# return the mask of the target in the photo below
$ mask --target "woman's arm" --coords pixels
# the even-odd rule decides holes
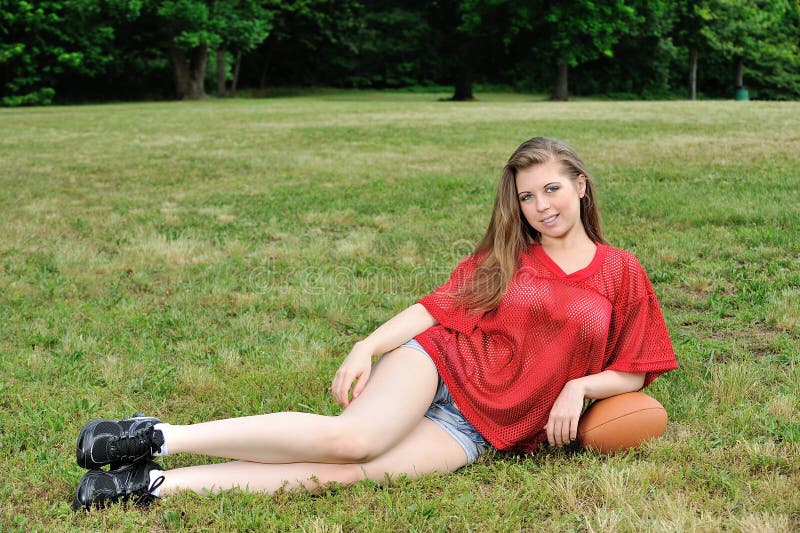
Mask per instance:
[[[568,443],[577,438],[577,431],[578,421],[586,398],[593,399],[601,399],[616,395],[641,389],[644,384],[645,373],[630,373],[611,370],[606,370],[599,373],[578,378],[567,382],[553,405],[545,430],[550,444],[560,446]]]
[[[417,303],[402,311],[380,326],[366,338],[358,343],[367,348],[374,355],[385,353],[395,348],[438,323],[422,304]]]
[[[599,373],[586,376],[569,381],[565,386],[573,387],[582,392],[585,398],[594,399],[603,399],[612,396],[641,389],[644,384],[645,373],[631,373],[612,370],[606,370]]]
[[[346,407],[349,403],[349,393],[354,381],[357,380],[353,392],[353,400],[357,397],[365,387],[370,375],[372,364],[372,356],[390,351],[417,335],[438,323],[422,304],[417,303],[405,309],[380,326],[366,338],[356,343],[350,353],[342,363],[334,377],[332,385],[332,394],[339,404]]]

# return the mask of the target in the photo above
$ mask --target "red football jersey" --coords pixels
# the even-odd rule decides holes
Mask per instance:
[[[459,409],[470,423],[497,449],[531,451],[547,440],[544,429],[552,406],[567,381],[608,369],[633,373],[646,372],[645,386],[662,373],[678,367],[665,322],[650,282],[637,259],[626,251],[598,244],[593,261],[585,268],[568,275],[551,259],[540,245],[532,244],[498,307],[490,312],[475,313],[459,305],[450,295],[464,284],[478,263],[471,255],[460,262],[449,280],[420,301],[439,323],[416,337],[432,358]]]

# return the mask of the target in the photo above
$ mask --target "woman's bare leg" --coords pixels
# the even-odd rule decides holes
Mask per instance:
[[[398,444],[385,453],[366,463],[346,464],[302,463],[278,464],[268,464],[243,461],[188,467],[165,471],[165,480],[161,488],[161,497],[186,489],[202,494],[235,488],[246,490],[271,493],[283,487],[287,489],[302,487],[313,492],[330,482],[349,484],[368,478],[377,482],[384,482],[389,477],[404,474],[412,478],[428,473],[454,471],[466,464],[467,458],[463,449],[451,436],[434,423],[423,417],[412,431]]]
[[[325,416],[306,413],[285,412],[228,419],[183,426],[171,426],[167,431],[169,454],[184,452],[264,463],[294,463],[298,462],[335,463],[365,462],[394,446],[418,424],[434,397],[438,381],[438,375],[432,361],[420,351],[406,347],[401,347],[384,356],[376,366],[364,391],[338,416]]]

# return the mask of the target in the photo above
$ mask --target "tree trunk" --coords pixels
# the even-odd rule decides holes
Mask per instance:
[[[472,73],[470,48],[469,44],[464,44],[459,51],[458,55],[458,66],[456,72],[456,76],[454,84],[454,93],[452,97],[452,101],[464,101],[473,100]]]
[[[467,74],[463,74],[456,80],[454,93],[452,97],[452,101],[466,101],[474,99],[472,87],[472,82],[471,77]]]
[[[235,97],[236,95],[237,88],[240,70],[241,61],[242,53],[240,49],[236,54],[232,84],[231,91],[231,97]]]
[[[744,61],[742,57],[736,57],[735,60],[735,77],[736,89],[744,87],[743,79],[744,67],[743,65]]]
[[[225,57],[225,49],[218,49],[216,55],[217,90],[217,97],[222,98],[226,96],[226,80]]]
[[[188,83],[189,76],[188,69],[188,62],[186,58],[186,52],[171,46],[168,49],[168,56],[173,68],[174,83],[177,97],[182,100]]]
[[[204,86],[208,49],[206,45],[202,45],[187,52],[172,46],[168,49],[168,55],[173,67],[177,98],[188,100],[206,98]]]
[[[566,59],[562,59],[557,66],[557,75],[552,100],[559,101],[568,101],[568,62]]]
[[[698,57],[697,56],[697,50],[691,47],[690,52],[689,82],[689,92],[688,90],[690,100],[696,100],[696,92],[697,70]]]

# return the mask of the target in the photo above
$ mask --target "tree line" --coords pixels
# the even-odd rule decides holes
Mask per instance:
[[[239,87],[316,86],[391,88],[451,85],[454,100],[471,99],[474,84],[500,85],[522,91],[544,91],[563,101],[572,93],[647,98],[686,96],[731,97],[735,88],[748,87],[752,96],[771,99],[800,98],[800,3],[794,0],[431,0],[0,0],[0,104],[10,106],[82,101],[173,98],[188,99],[235,95]]]

